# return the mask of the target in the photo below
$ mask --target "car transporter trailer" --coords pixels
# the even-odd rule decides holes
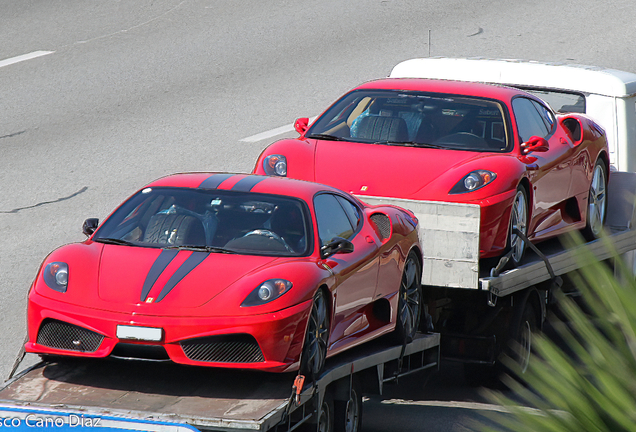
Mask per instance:
[[[184,430],[225,431],[293,431],[300,427],[313,426],[337,423],[339,430],[359,431],[362,406],[362,394],[381,394],[385,384],[397,382],[402,377],[419,372],[418,377],[439,369],[439,334],[417,334],[413,341],[403,345],[396,345],[387,337],[369,342],[327,360],[324,370],[314,382],[291,373],[272,373],[178,365],[171,362],[153,362],[116,359],[70,359],[58,362],[41,362],[10,379],[0,391],[0,417],[28,427],[44,421],[64,423],[69,427],[114,424],[113,429],[172,431]]]

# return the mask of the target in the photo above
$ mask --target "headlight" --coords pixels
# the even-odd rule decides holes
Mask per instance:
[[[485,186],[493,181],[496,177],[496,173],[490,171],[484,170],[477,170],[470,173],[463,178],[450,190],[449,194],[458,194],[475,191]]]
[[[263,162],[263,166],[264,170],[267,175],[274,175],[284,177],[286,177],[287,173],[287,164],[286,157],[282,155],[270,155],[265,158]]]
[[[255,306],[264,304],[276,299],[289,290],[292,286],[292,282],[282,279],[270,279],[261,284],[248,295],[241,305],[243,307]]]
[[[45,282],[48,287],[56,291],[64,293],[67,289],[68,279],[68,265],[63,262],[53,262],[46,265],[43,273],[43,277]]]

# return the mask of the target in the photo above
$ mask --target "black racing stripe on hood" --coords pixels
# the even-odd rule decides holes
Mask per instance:
[[[205,252],[193,252],[179,268],[175,271],[161,291],[155,302],[155,303],[160,301],[186,276],[207,258],[209,254]]]
[[[150,291],[157,280],[162,273],[169,264],[178,253],[178,250],[162,250],[162,251],[153,264],[150,269],[145,280],[140,297],[140,301],[144,302]]]
[[[241,192],[250,192],[253,187],[257,184],[266,179],[267,178],[263,176],[259,176],[254,175],[243,178],[239,181],[233,186],[231,190]]]
[[[214,174],[202,182],[198,187],[204,189],[216,189],[222,183],[226,180],[235,175],[233,174]]]

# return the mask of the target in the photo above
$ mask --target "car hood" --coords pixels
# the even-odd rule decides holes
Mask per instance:
[[[456,167],[465,165],[471,161],[485,157],[484,153],[462,151],[383,145],[321,141],[316,144],[315,157],[315,181],[333,186],[353,194],[410,199],[438,199],[440,194],[445,195],[460,177],[452,180],[453,184],[446,185],[443,191],[436,187],[434,196],[426,193],[427,186],[432,185],[436,180],[446,176]],[[457,175],[462,176],[468,173],[463,171]]]
[[[204,305],[244,276],[278,259],[274,257],[256,256],[171,250],[110,245],[105,245],[99,259],[98,272],[98,295],[101,300],[110,303],[112,310],[130,310],[131,305],[143,306],[143,313],[165,313],[185,308],[194,308]]]

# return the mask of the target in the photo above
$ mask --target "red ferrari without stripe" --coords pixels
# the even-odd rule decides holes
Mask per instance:
[[[277,372],[301,369],[305,373],[319,373],[327,357],[389,332],[402,340],[412,338],[418,328],[421,314],[420,291],[421,258],[417,234],[417,219],[409,212],[394,206],[366,206],[354,197],[328,186],[290,179],[240,174],[188,173],[164,177],[140,189],[98,226],[98,219],[87,219],[83,227],[88,240],[58,248],[45,259],[31,288],[28,300],[28,340],[25,351],[47,356],[116,357],[167,360],[190,365],[254,369]]]
[[[515,227],[533,241],[540,241],[574,229],[585,230],[589,237],[596,237],[602,229],[606,211],[606,192],[609,164],[607,143],[603,129],[585,115],[572,113],[556,113],[541,99],[518,89],[483,84],[442,80],[389,78],[365,83],[341,97],[309,127],[307,118],[296,120],[299,139],[285,139],[270,145],[260,157],[254,169],[255,173],[290,177],[328,184],[359,196],[363,200],[367,196],[477,204],[481,207],[480,258],[494,257],[509,251],[514,265],[521,261],[526,245],[515,233]],[[563,93],[564,102],[574,96]]]

